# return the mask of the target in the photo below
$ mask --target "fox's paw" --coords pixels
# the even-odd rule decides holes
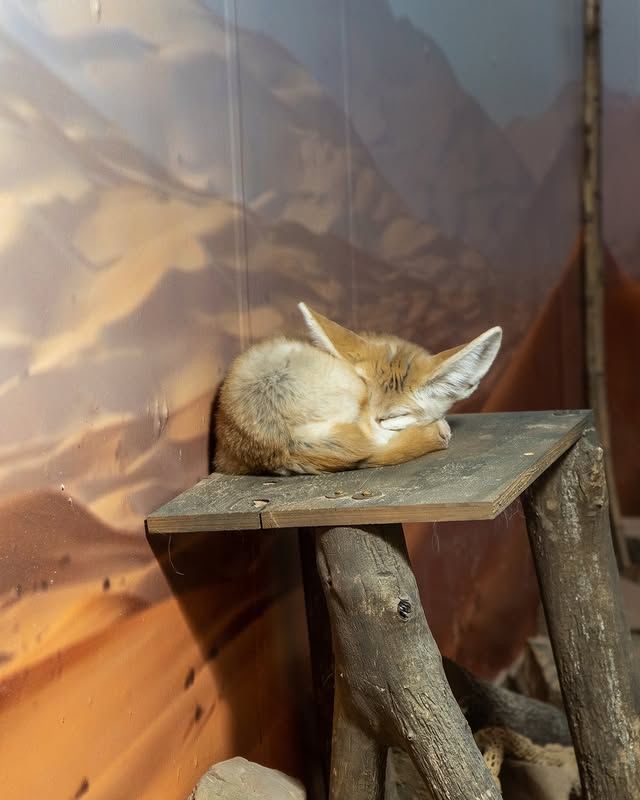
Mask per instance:
[[[448,448],[451,438],[451,430],[449,424],[444,418],[439,420],[435,423],[440,439],[443,450],[444,449]]]

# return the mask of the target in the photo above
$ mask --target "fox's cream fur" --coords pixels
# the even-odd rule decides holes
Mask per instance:
[[[317,473],[400,463],[448,446],[451,432],[443,416],[455,402],[470,395],[491,366],[500,347],[502,332],[499,327],[491,328],[467,344],[433,355],[416,345],[389,335],[357,334],[334,323],[301,303],[301,309],[312,343],[279,337],[255,345],[235,360],[222,386],[216,424],[215,468],[220,472],[240,474],[272,474]]]

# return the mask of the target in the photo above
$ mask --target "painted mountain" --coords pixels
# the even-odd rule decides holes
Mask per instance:
[[[242,4],[238,11],[239,33],[234,36],[222,2],[208,2],[222,14],[216,16],[194,0],[179,5],[165,0],[139,3],[133,16],[124,0],[104,5],[98,25],[90,20],[79,30],[76,15],[65,19],[54,3],[40,2],[28,14],[14,2],[5,14],[13,34],[128,132],[131,139],[192,186],[207,187],[229,198],[243,192],[247,203],[262,202],[272,213],[283,212],[274,186],[308,196],[304,221],[310,229],[355,234],[358,244],[367,246],[372,217],[364,213],[348,227],[347,214],[335,214],[348,198],[368,196],[367,186],[349,186],[349,173],[339,150],[348,150],[354,136],[362,140],[381,172],[418,218],[428,220],[444,233],[493,258],[520,223],[535,186],[514,147],[473,98],[463,90],[436,43],[405,20],[394,17],[384,0],[349,3],[349,55],[346,59],[344,5],[336,0],[321,4],[281,0],[267,9],[258,3]],[[319,181],[332,185],[333,203],[323,204],[316,199]],[[278,104],[287,120],[286,136],[273,108]],[[224,111],[211,99],[220,98],[230,106],[231,127]],[[237,58],[237,72],[226,67],[229,51]],[[327,152],[321,140],[330,131],[334,146]],[[234,142],[243,141],[243,165]],[[44,35],[53,19],[55,39]],[[311,126],[316,136],[299,140]],[[249,30],[258,25],[268,36]],[[242,167],[243,177],[228,173]],[[360,159],[357,146],[349,158]]]
[[[105,6],[98,26],[90,18],[80,27],[76,15],[62,16],[54,3],[40,2],[26,10],[9,2],[6,23],[27,49],[126,133],[128,139],[189,189],[243,202],[269,220],[298,222],[314,233],[332,233],[386,260],[408,259],[407,248],[445,238],[441,229],[424,226],[416,233],[406,231],[413,220],[400,197],[382,176],[351,121],[329,93],[281,47],[264,35],[242,30],[233,36],[225,20],[205,10],[194,0],[176,4],[171,0],[138,3],[135,16],[130,13],[130,5],[123,0]],[[414,262],[427,272],[422,250],[414,253]],[[238,75],[229,63],[229,55],[238,61]],[[454,250],[449,254],[457,260],[464,254]],[[469,250],[464,258],[479,261]],[[394,221],[396,236],[387,229]]]
[[[579,135],[580,118],[581,86],[571,83],[564,87],[550,107],[539,115],[514,118],[506,127],[506,132],[514,149],[518,154],[532,176],[538,183],[542,182],[552,167],[554,158],[568,138]]]
[[[556,267],[568,253],[566,237],[570,231],[569,219],[575,215],[577,206],[579,144],[580,138],[579,108],[580,96],[579,87],[568,86],[545,113],[539,116],[514,120],[506,129],[511,141],[530,171],[540,182],[540,187],[527,216],[539,228],[533,232],[524,225],[513,245],[513,251],[527,252],[530,260],[526,266],[552,264]],[[603,185],[604,237],[612,254],[628,273],[640,277],[640,241],[638,235],[638,220],[635,209],[640,191],[640,167],[637,159],[628,157],[635,150],[640,132],[640,98],[605,88],[603,100]],[[519,243],[527,234],[535,249],[523,248]],[[545,242],[540,227],[546,227],[548,234]]]
[[[551,289],[558,282],[563,266],[572,253],[577,233],[577,221],[579,210],[579,186],[580,152],[578,148],[579,141],[575,125],[563,138],[543,177],[531,202],[525,220],[508,244],[511,263],[517,266],[518,280],[522,281],[521,289],[530,302],[543,307]]]
[[[502,254],[500,243],[518,227],[535,186],[515,149],[474,98],[462,88],[447,59],[435,41],[404,18],[397,18],[385,0],[328,0],[320,4],[309,0],[281,0],[272,4],[253,2],[238,4],[239,22],[242,27],[260,30],[282,44],[324,87],[347,114],[355,131],[366,146],[381,171],[417,217],[434,223],[440,231],[494,259]],[[223,10],[222,0],[207,0],[207,5]]]

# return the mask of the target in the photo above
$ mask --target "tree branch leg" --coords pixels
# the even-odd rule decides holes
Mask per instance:
[[[337,679],[335,695],[330,799],[349,798],[349,800],[384,800],[387,747],[377,741],[375,737],[362,726],[348,703],[345,692],[344,680]]]
[[[631,642],[621,603],[618,574],[609,528],[607,492],[602,451],[592,429],[532,485],[523,498],[530,540],[567,715],[577,757],[585,800],[637,800],[640,796],[640,723],[635,702],[637,695],[637,678],[632,660]]]
[[[337,705],[336,709],[331,774],[330,800],[353,800],[353,786],[342,774],[352,774],[351,754],[354,740],[360,753],[365,742],[399,746],[408,754],[436,800],[499,800],[500,794],[475,743],[470,729],[446,681],[440,654],[428,627],[407,553],[401,525],[362,528],[336,528],[320,530],[316,535],[318,565],[330,616],[335,659]]]
[[[450,659],[444,658],[443,663],[447,679],[455,697],[463,712],[473,732],[485,727],[505,727],[531,739],[534,743],[542,745],[549,744],[571,745],[572,741],[564,712],[552,705],[499,687],[475,677]]]

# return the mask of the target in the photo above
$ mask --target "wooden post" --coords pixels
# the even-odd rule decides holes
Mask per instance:
[[[607,491],[602,449],[592,428],[529,488],[523,497],[529,534],[548,626],[581,777],[584,800],[637,800],[640,796],[640,722],[637,711],[638,684],[633,663],[630,636],[622,608],[618,575],[609,526]]]
[[[329,610],[335,655],[336,696],[330,794],[331,800],[380,800],[384,790],[384,756],[388,745],[400,746],[409,756],[436,800],[499,800],[500,794],[474,741],[471,731],[451,692],[443,670],[441,657],[427,624],[409,561],[401,525],[320,529],[316,535],[318,566]]]
[[[349,702],[348,689],[344,680],[339,680],[336,685],[333,724],[332,764],[330,786],[330,800],[384,800],[385,792],[387,746],[363,724]]]
[[[583,0],[584,12],[584,61],[582,111],[583,133],[583,150],[581,188],[581,206],[584,241],[583,268],[584,320],[586,377],[588,400],[593,411],[604,454],[604,463],[609,482],[610,514],[617,556],[621,569],[627,569],[631,562],[619,505],[614,473],[607,394],[605,352],[605,284],[602,227],[602,116],[601,98],[602,94],[601,59],[601,0]]]

